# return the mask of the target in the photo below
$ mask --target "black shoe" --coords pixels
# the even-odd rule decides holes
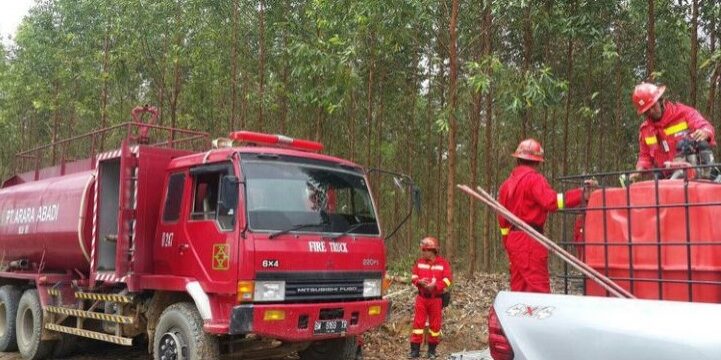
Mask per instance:
[[[420,350],[421,344],[415,343],[411,343],[411,350],[409,355],[409,359],[416,359],[420,358]]]
[[[436,351],[437,344],[429,344],[428,347],[428,351],[426,357],[429,359],[435,359],[437,358]]]

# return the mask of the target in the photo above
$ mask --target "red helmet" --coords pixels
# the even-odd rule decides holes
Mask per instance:
[[[666,86],[659,86],[649,83],[641,83],[635,87],[632,97],[632,101],[639,115],[644,113],[650,109],[661,97],[666,90]]]
[[[526,160],[540,162],[544,162],[544,151],[541,145],[537,140],[531,138],[521,141],[516,150],[512,155],[513,157]]]
[[[421,240],[420,244],[421,250],[425,251],[428,250],[438,251],[439,250],[439,246],[438,241],[436,238],[432,237],[426,237]]]

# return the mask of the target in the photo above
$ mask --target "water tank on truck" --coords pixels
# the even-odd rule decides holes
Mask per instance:
[[[12,186],[0,189],[0,255],[4,258],[3,263],[14,267],[38,270],[64,272],[72,268],[86,273],[89,269],[92,220],[92,213],[94,176],[91,170]]]

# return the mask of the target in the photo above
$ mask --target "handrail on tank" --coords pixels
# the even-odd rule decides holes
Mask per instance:
[[[131,144],[139,144],[156,147],[175,148],[184,144],[196,144],[196,140],[202,142],[203,150],[210,147],[210,141],[208,132],[158,125],[159,109],[147,105],[135,107],[131,112],[131,121],[122,123],[82,134],[59,140],[27,150],[15,154],[15,174],[34,170],[36,180],[41,168],[60,165],[61,174],[65,172],[65,165],[70,162],[89,158],[93,167],[97,155],[109,148],[113,149],[119,146],[107,146],[106,142],[112,135],[124,132],[124,136],[115,140],[121,141],[126,138]],[[164,140],[159,139],[155,143],[151,143],[149,133],[152,129],[167,134]],[[67,152],[78,145],[91,147],[87,150],[79,151],[83,154],[75,157]],[[143,115],[150,114],[148,121],[143,121]],[[48,164],[44,162],[50,160]]]

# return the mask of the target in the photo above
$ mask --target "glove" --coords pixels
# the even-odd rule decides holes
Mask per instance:
[[[642,174],[638,172],[635,172],[629,175],[629,180],[632,182],[630,183],[634,183],[641,180],[642,176]]]
[[[585,201],[588,201],[592,192],[597,188],[599,187],[598,182],[595,178],[591,178],[584,181],[583,186],[584,191],[583,192],[583,196]]]
[[[690,135],[691,138],[696,141],[704,141],[708,139],[710,137],[709,136],[708,132],[702,129],[698,129]]]

